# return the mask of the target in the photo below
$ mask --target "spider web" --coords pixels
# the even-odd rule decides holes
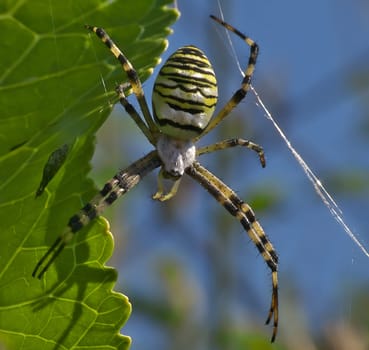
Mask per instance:
[[[257,106],[263,110],[265,116],[272,124],[300,166],[311,183],[315,191],[329,211],[333,217],[343,229],[350,238],[358,247],[367,258],[369,258],[369,252],[362,242],[359,239],[346,222],[344,218],[344,213],[336,202],[333,197],[323,185],[319,178],[315,174],[306,162],[293,146],[286,135],[281,128],[253,86],[251,86],[251,91],[255,94]],[[229,31],[225,30],[226,36],[231,49],[231,53],[237,65],[238,69],[243,77],[244,73],[242,69],[230,35]],[[220,16],[225,21],[221,5],[219,0],[217,0]]]

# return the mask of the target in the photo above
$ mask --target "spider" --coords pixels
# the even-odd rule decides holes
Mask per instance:
[[[159,72],[153,88],[152,99],[153,115],[151,114],[137,73],[129,61],[103,29],[86,24],[87,29],[95,33],[119,61],[128,78],[129,84],[139,104],[143,118],[127,99],[124,90],[127,84],[121,84],[116,89],[120,102],[154,148],[151,152],[116,174],[111,180],[107,182],[97,195],[76,214],[70,218],[65,230],[37,263],[32,275],[40,279],[64,248],[72,240],[73,236],[100,214],[117,199],[138,184],[142,178],[155,169],[160,167],[158,178],[158,189],[152,198],[161,201],[165,201],[173,197],[176,193],[182,177],[185,173],[201,185],[232,215],[237,218],[271,270],[272,288],[271,302],[266,324],[273,318],[273,329],[271,341],[275,341],[278,325],[278,279],[277,274],[278,260],[276,252],[249,205],[242,201],[234,191],[198,162],[197,157],[204,154],[237,146],[249,148],[258,154],[262,167],[265,166],[264,150],[260,146],[250,141],[238,138],[225,140],[197,149],[195,143],[206,134],[215,128],[240,102],[246,95],[249,89],[258,54],[258,45],[250,38],[219,18],[211,15],[211,18],[242,39],[251,49],[241,86],[213,118],[218,96],[216,78],[211,64],[203,52],[198,48],[192,45],[181,47],[170,56]],[[172,180],[172,187],[166,192],[163,179]]]

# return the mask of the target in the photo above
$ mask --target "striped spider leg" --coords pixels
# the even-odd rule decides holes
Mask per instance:
[[[200,49],[192,45],[182,46],[171,55],[160,70],[154,84],[152,96],[152,114],[150,113],[138,74],[125,56],[102,28],[86,25],[87,29],[95,33],[118,60],[127,76],[129,85],[137,99],[142,116],[128,100],[124,92],[125,83],[117,87],[119,101],[155,149],[151,152],[114,176],[95,197],[70,219],[65,230],[36,265],[32,275],[41,278],[66,245],[70,242],[76,233],[103,212],[105,208],[136,185],[143,177],[156,168],[160,167],[158,178],[158,190],[153,196],[154,200],[165,201],[176,195],[182,176],[186,173],[202,186],[232,215],[237,218],[264,259],[272,274],[272,293],[271,304],[266,324],[273,320],[273,332],[271,340],[275,341],[278,325],[278,284],[277,271],[278,261],[276,252],[249,205],[242,201],[235,192],[204,167],[196,160],[198,156],[208,153],[238,146],[249,148],[257,153],[263,168],[266,164],[262,147],[250,141],[239,138],[222,141],[197,149],[194,143],[217,126],[240,102],[247,94],[255,67],[259,47],[253,40],[218,18],[210,16],[217,22],[241,38],[250,48],[250,54],[240,87],[220,111],[213,117],[218,97],[216,76],[209,60]],[[173,180],[169,192],[164,189],[163,179]]]
[[[266,324],[269,324],[273,316],[274,317],[273,326],[273,332],[271,340],[273,343],[277,335],[278,323],[278,277],[277,273],[278,257],[272,245],[260,224],[257,220],[254,213],[249,205],[241,200],[234,191],[198,162],[196,160],[192,165],[186,169],[186,173],[198,182],[232,215],[238,219],[250,238],[257,248],[272,272],[272,295],[270,308]]]
[[[32,274],[32,276],[40,279],[64,248],[73,238],[75,234],[103,212],[106,207],[114,203],[118,198],[126,193],[140,182],[140,180],[150,172],[161,165],[161,162],[156,151],[152,151],[135,162],[125,169],[119,172],[109,181],[108,181],[95,197],[76,214],[71,217],[64,232],[59,236],[53,244],[38,262]]]

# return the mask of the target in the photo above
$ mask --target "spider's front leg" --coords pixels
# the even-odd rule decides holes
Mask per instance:
[[[266,324],[269,324],[273,318],[273,331],[271,339],[272,343],[275,339],[277,334],[278,326],[278,258],[273,246],[260,224],[257,220],[250,206],[241,200],[233,190],[209,171],[197,162],[194,162],[193,165],[186,169],[186,173],[200,184],[232,215],[237,218],[246,231],[248,235],[253,242],[271,271],[272,279],[272,294],[270,307]]]
[[[88,203],[76,214],[71,217],[63,233],[56,239],[54,243],[41,258],[36,265],[31,275],[40,279],[63,250],[70,242],[76,234],[104,211],[107,207],[111,205],[119,198],[139,183],[141,179],[153,170],[160,166],[161,162],[156,151],[152,151],[115,175],[112,179],[108,181],[95,197]]]

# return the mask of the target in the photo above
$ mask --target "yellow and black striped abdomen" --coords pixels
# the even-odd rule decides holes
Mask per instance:
[[[156,80],[154,85],[152,98],[154,117],[161,131],[165,134],[177,138],[189,140],[199,135],[207,125],[214,111],[218,97],[216,77],[213,69],[208,59],[202,51],[194,46],[183,46],[172,54],[161,69]]]

